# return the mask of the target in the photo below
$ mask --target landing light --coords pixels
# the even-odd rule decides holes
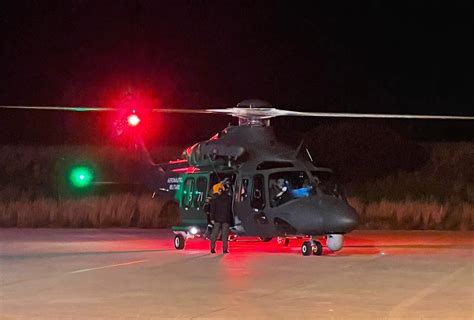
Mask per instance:
[[[189,230],[189,231],[192,235],[196,235],[198,232],[199,231],[198,228],[195,227],[191,227]]]

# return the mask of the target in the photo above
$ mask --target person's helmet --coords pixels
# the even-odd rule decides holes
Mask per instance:
[[[223,182],[219,182],[215,184],[214,184],[212,188],[212,193],[214,194],[218,194],[222,193],[223,189],[224,191],[224,187],[222,183]]]
[[[285,180],[282,178],[281,178],[277,180],[277,185],[280,189],[284,187],[285,185]]]
[[[230,188],[230,184],[228,178],[226,178],[221,181],[213,185],[212,190],[213,194],[221,194],[224,190],[228,190]]]

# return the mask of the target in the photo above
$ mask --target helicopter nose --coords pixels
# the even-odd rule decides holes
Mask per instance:
[[[328,233],[346,233],[351,231],[355,229],[359,222],[359,217],[356,211],[352,207],[347,206],[340,208],[331,214],[327,215],[324,220],[325,224],[325,229],[331,231]]]
[[[322,197],[313,197],[303,198],[293,202],[288,203],[277,208],[272,218],[285,221],[298,233],[311,235],[322,234],[343,234],[352,231],[357,227],[359,220],[357,212],[345,201],[330,196]]]

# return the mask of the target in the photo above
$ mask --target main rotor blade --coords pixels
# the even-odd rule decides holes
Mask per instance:
[[[63,106],[0,106],[0,109],[8,109],[31,110],[36,110],[59,111],[87,112],[117,111],[121,108],[88,107],[80,106],[69,107]],[[202,114],[219,113],[233,115],[232,111],[227,109],[178,109],[150,109],[154,112],[165,113],[193,113]]]
[[[74,107],[52,106],[0,106],[0,109],[9,109],[32,110],[40,110],[61,111],[65,111],[84,112],[88,112],[93,111],[91,112],[106,111],[116,111],[119,109],[113,108],[91,107],[86,107],[78,106]]]
[[[179,109],[175,108],[151,109],[153,112],[162,113],[177,113],[200,114],[218,114],[234,116],[239,118],[256,119],[268,119],[281,116],[297,116],[320,117],[347,118],[362,118],[385,119],[417,119],[440,120],[474,120],[474,116],[438,115],[401,114],[387,114],[365,113],[349,113],[327,112],[309,112],[295,111],[272,108],[247,108],[231,107],[233,108],[209,109]],[[0,109],[44,110],[59,111],[88,112],[119,111],[119,108],[88,107],[80,106],[70,107],[56,106],[0,106]]]
[[[221,114],[234,115],[231,109],[230,108],[222,109],[178,109],[174,108],[174,109],[167,108],[163,109],[159,108],[161,109],[152,109],[153,112],[164,113],[180,113],[201,114]]]
[[[173,113],[189,113],[222,114],[242,118],[267,119],[282,116],[298,116],[321,117],[348,118],[356,118],[407,119],[449,120],[474,120],[474,116],[437,115],[422,115],[400,114],[385,114],[363,113],[349,113],[327,112],[304,112],[278,109],[274,108],[244,108],[234,107],[232,108],[210,109],[153,109],[154,112]]]
[[[326,112],[303,112],[287,110],[275,109],[273,110],[277,113],[273,116],[298,116],[321,117],[326,117],[349,118],[371,118],[394,119],[426,119],[437,120],[435,119],[444,120],[474,120],[474,116],[467,116],[445,115],[429,115],[407,114],[385,114],[363,113],[348,113]]]

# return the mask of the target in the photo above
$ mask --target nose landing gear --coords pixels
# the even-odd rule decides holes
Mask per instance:
[[[317,255],[322,255],[323,251],[323,249],[322,245],[319,241],[310,239],[312,240],[303,242],[301,249],[301,251],[304,256],[308,256],[312,254]]]

